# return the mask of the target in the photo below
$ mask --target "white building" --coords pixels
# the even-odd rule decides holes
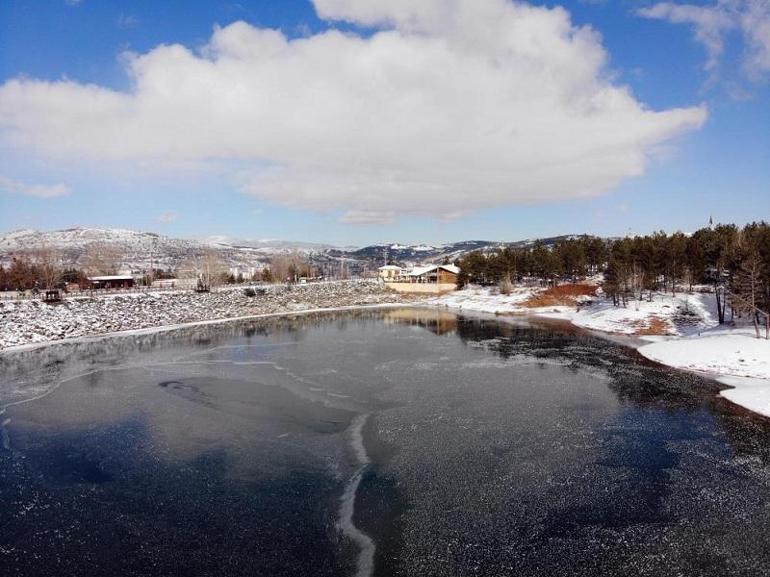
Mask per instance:
[[[442,265],[430,264],[412,268],[408,270],[390,265],[379,268],[379,277],[386,282],[388,287],[399,292],[416,293],[435,293],[439,294],[455,290],[460,269],[454,265]]]
[[[237,266],[235,267],[230,267],[228,273],[235,277],[242,275],[244,279],[250,279],[254,277],[255,273],[257,273],[260,269],[253,267],[241,267]]]
[[[393,265],[386,265],[378,268],[378,277],[386,281],[394,281],[399,278],[405,275],[405,271],[401,267]]]

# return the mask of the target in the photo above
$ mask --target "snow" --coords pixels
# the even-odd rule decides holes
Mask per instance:
[[[580,297],[576,305],[529,308],[524,303],[542,289],[516,286],[510,295],[497,294],[489,288],[472,287],[422,302],[435,306],[497,314],[526,314],[567,320],[579,327],[609,334],[637,335],[644,342],[639,350],[646,358],[674,367],[708,374],[735,388],[723,391],[724,398],[770,417],[770,341],[755,338],[751,327],[719,326],[715,317],[713,295],[705,293],[685,294],[654,294],[651,301],[630,302],[627,307],[615,307],[604,297]],[[388,292],[378,282],[351,282],[299,285],[290,291],[279,288],[265,295],[246,297],[241,288],[200,294],[189,291],[150,292],[139,294],[114,294],[88,298],[68,298],[61,305],[49,305],[36,301],[0,301],[0,349],[61,339],[196,322],[342,307],[410,302],[410,297]],[[655,318],[668,335],[644,335]]]
[[[706,374],[733,388],[722,391],[721,395],[729,400],[750,410],[770,417],[770,341],[756,338],[753,327],[719,325],[715,312],[714,294],[708,293],[680,293],[676,295],[654,293],[652,300],[630,301],[627,307],[613,306],[612,302],[602,297],[584,297],[573,306],[527,307],[523,303],[543,289],[516,286],[510,295],[497,294],[495,289],[471,287],[428,301],[434,305],[486,313],[531,315],[566,320],[581,328],[608,334],[637,335],[640,353],[650,359],[672,367]],[[665,335],[644,334],[655,327],[664,329]]]
[[[770,340],[756,338],[752,328],[743,327],[735,329],[726,329],[718,328],[708,333],[674,340],[666,340],[645,345],[639,348],[639,353],[650,359],[674,367],[708,374],[716,377],[721,382],[735,388],[722,391],[721,395],[731,401],[748,409],[770,417]]]
[[[611,301],[600,296],[593,297],[579,297],[572,306],[552,306],[533,308],[524,305],[525,301],[541,292],[540,288],[515,286],[510,295],[498,294],[495,288],[472,287],[436,298],[431,302],[437,305],[473,311],[501,314],[531,314],[570,321],[577,326],[591,330],[620,334],[637,334],[650,327],[651,318],[660,319],[670,335],[689,335],[716,325],[716,321],[712,313],[713,306],[713,295],[704,293],[670,295],[655,293],[652,300],[630,301],[626,307],[614,306]]]
[[[720,394],[725,398],[734,403],[750,410],[764,415],[770,417],[770,381],[766,379],[727,376],[719,376],[717,380],[733,388],[723,390]]]
[[[720,375],[737,376],[764,379],[770,379],[770,341],[737,331],[722,331],[713,334],[656,342],[642,346],[639,350],[645,357],[673,367],[683,368]]]
[[[716,321],[712,312],[715,307],[712,294],[680,294],[676,296],[658,293],[654,295],[652,301],[646,300],[629,302],[626,307],[614,306],[611,301],[603,298],[597,300],[579,310],[573,307],[567,307],[556,316],[569,320],[575,325],[591,330],[623,334],[636,334],[650,328],[653,319],[658,319],[666,328],[666,332],[670,335],[680,336],[692,334],[715,325]]]
[[[89,277],[89,280],[94,281],[102,281],[125,280],[133,280],[133,276],[129,274],[122,274],[120,275],[109,275],[93,276]]]
[[[455,274],[459,274],[460,270],[457,266],[451,265],[439,265],[432,264],[415,267],[408,272],[409,276],[420,276],[427,273],[438,269],[442,269],[446,270]]]
[[[281,251],[216,242],[216,239],[201,240],[177,239],[149,232],[141,232],[122,229],[92,228],[74,228],[62,230],[41,232],[27,229],[0,235],[0,264],[9,265],[13,254],[45,247],[59,251],[66,266],[82,266],[89,247],[96,245],[107,245],[120,255],[118,269],[142,270],[147,267],[151,255],[154,265],[161,268],[175,268],[187,259],[199,257],[202,252],[213,249],[231,266],[248,266],[260,268],[271,254]]]
[[[494,295],[490,288],[470,287],[465,289],[446,294],[428,302],[433,304],[450,308],[479,312],[503,314],[508,313],[523,313],[531,310],[523,308],[522,303],[533,295],[533,288],[515,287],[511,295]]]
[[[391,292],[375,281],[347,281],[343,282],[315,283],[295,286],[290,290],[279,284],[268,292],[251,297],[245,295],[242,287],[209,293],[196,293],[192,291],[149,292],[138,294],[116,294],[82,298],[66,298],[62,304],[50,305],[37,300],[0,302],[0,349],[55,340],[203,321],[249,317],[260,315],[352,306],[410,302],[412,297]]]

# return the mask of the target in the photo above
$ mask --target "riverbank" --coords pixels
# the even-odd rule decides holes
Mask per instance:
[[[341,282],[272,287],[263,294],[248,295],[243,288],[228,288],[209,293],[179,292],[165,292],[71,298],[60,304],[50,305],[38,301],[0,302],[0,350],[27,345],[114,333],[211,321],[219,321],[275,314],[387,304],[408,304],[414,301],[413,297],[389,291],[376,282],[364,281]]]
[[[713,293],[681,293],[677,295],[654,293],[650,299],[629,302],[626,307],[616,306],[602,296],[597,286],[593,295],[585,294],[552,299],[555,304],[535,306],[547,301],[547,292],[536,288],[516,287],[506,296],[490,288],[472,287],[428,301],[433,305],[459,310],[507,315],[543,317],[567,321],[577,327],[602,334],[635,336],[637,350],[645,357],[665,365],[710,376],[731,387],[720,393],[727,399],[750,410],[770,417],[770,341],[755,338],[753,327],[738,325],[718,325]]]
[[[717,325],[712,294],[654,294],[652,299],[629,303],[627,307],[616,307],[600,295],[568,294],[555,299],[546,291],[518,286],[508,295],[495,294],[491,289],[474,287],[427,300],[423,297],[394,293],[373,281],[348,281],[273,288],[265,293],[249,297],[242,288],[230,288],[211,293],[167,292],[73,298],[55,306],[34,301],[0,303],[0,350],[21,349],[56,341],[176,328],[192,324],[221,322],[265,316],[357,307],[419,304],[444,307],[455,310],[562,320],[580,328],[609,336],[623,335],[643,356],[662,364],[710,376],[731,387],[720,393],[727,399],[750,410],[770,417],[770,341],[755,338],[751,327]],[[546,306],[532,306],[554,301]]]

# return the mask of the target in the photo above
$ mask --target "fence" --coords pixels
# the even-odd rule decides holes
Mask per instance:
[[[139,294],[161,292],[186,292],[191,289],[188,287],[156,287],[137,286],[128,288],[77,289],[79,290],[60,291],[63,298],[82,298],[103,295],[122,295]],[[46,290],[39,290],[36,294],[33,289],[23,291],[0,291],[0,301],[11,301],[42,300]]]
[[[108,295],[120,296],[153,293],[186,293],[194,290],[195,286],[157,286],[153,287],[143,286],[136,286],[129,288],[111,288],[72,290],[67,292],[61,291],[62,298],[87,298]],[[301,287],[350,283],[370,284],[378,281],[374,279],[351,279],[347,280],[336,280],[314,281],[303,283],[276,283],[272,284],[251,282],[232,285],[222,285],[212,288],[212,292],[231,290],[242,290],[248,287],[265,289],[271,292],[281,292],[289,290],[295,287]],[[38,300],[42,301],[46,290],[40,290],[36,293],[31,290],[24,291],[0,291],[0,302]]]

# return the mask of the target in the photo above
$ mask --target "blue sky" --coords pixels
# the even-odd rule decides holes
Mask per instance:
[[[77,117],[64,85],[73,85],[86,96],[89,86],[131,95],[136,81],[127,72],[125,52],[144,56],[162,45],[181,44],[195,53],[212,40],[213,30],[242,20],[252,29],[278,28],[288,40],[311,37],[334,28],[365,40],[393,26],[376,21],[379,12],[352,15],[344,2],[329,1],[326,10],[348,10],[342,17],[319,19],[312,3],[301,0],[241,2],[115,2],[100,0],[34,2],[6,0],[0,4],[0,83],[48,81],[59,91],[36,108],[25,106],[33,97],[0,99],[0,112],[13,118],[14,135],[0,142],[0,230],[104,226],[151,230],[174,236],[226,235],[241,238],[274,238],[360,245],[377,242],[442,242],[465,239],[507,240],[567,233],[619,234],[697,229],[713,215],[716,220],[737,223],[770,218],[770,73],[746,65],[751,42],[740,27],[726,27],[719,37],[724,46],[716,66],[705,70],[711,47],[695,39],[694,25],[671,16],[642,17],[637,10],[653,3],[588,1],[538,4],[545,7],[564,6],[575,26],[589,26],[602,36],[594,40],[608,56],[600,76],[614,87],[629,87],[637,104],[647,110],[687,109],[694,116],[649,142],[644,127],[628,156],[635,157],[604,180],[592,181],[593,166],[575,174],[581,192],[569,195],[570,178],[543,187],[524,178],[507,197],[504,182],[472,179],[473,161],[463,173],[462,189],[442,181],[440,154],[428,157],[437,163],[427,178],[423,173],[392,177],[382,167],[399,158],[390,148],[380,154],[382,163],[362,168],[377,152],[354,161],[356,176],[339,176],[342,159],[320,154],[310,173],[302,163],[306,149],[279,152],[271,159],[271,143],[244,144],[244,151],[230,153],[230,145],[187,153],[180,161],[173,141],[158,147],[158,158],[146,158],[134,149],[99,155],[100,138],[122,139],[123,133],[97,134],[89,142],[67,133],[56,147],[58,115]],[[589,134],[576,135],[570,126],[552,136],[560,147],[573,138],[590,151],[593,127],[583,121],[575,125]],[[286,181],[265,180],[263,169],[287,165]],[[464,147],[473,147],[477,133],[457,131]],[[643,114],[636,109],[618,120],[634,125]],[[506,156],[489,160],[495,171],[506,166]],[[275,140],[305,138],[301,128],[293,135],[277,134]],[[431,130],[414,137],[430,149]],[[218,77],[216,90],[227,90],[227,75]],[[708,113],[703,123],[695,118],[697,106]],[[153,68],[153,78],[165,70],[163,60]],[[380,197],[394,189],[392,207]],[[489,158],[483,147],[468,158]],[[285,78],[275,84],[297,86],[296,79]],[[0,117],[0,139],[10,125]],[[714,4],[696,1],[695,6],[709,11]],[[542,136],[534,126],[531,141],[539,143]],[[491,103],[503,110],[507,103],[494,97]],[[429,34],[443,35],[431,20]],[[319,82],[318,75],[309,69],[309,83]],[[388,134],[370,144],[375,148],[392,135]],[[522,169],[516,167],[509,178],[515,182]],[[361,189],[343,194],[335,192],[353,186]],[[545,150],[542,161],[546,175],[549,159]],[[321,136],[317,147],[333,147]],[[318,191],[309,175],[320,175]],[[315,127],[306,138],[326,133]],[[44,131],[35,118],[49,119]],[[453,104],[447,113],[462,111],[461,105]],[[290,123],[291,108],[280,111]],[[649,160],[637,167],[639,153]],[[592,185],[602,194],[590,198]],[[371,181],[375,173],[387,184]],[[334,131],[333,117],[325,131]],[[192,114],[187,122],[202,122]],[[588,155],[587,163],[602,163]]]

